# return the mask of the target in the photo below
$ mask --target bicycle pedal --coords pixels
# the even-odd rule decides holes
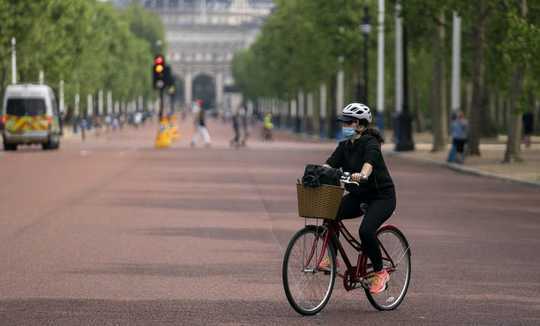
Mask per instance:
[[[356,284],[358,284],[363,288],[369,290],[369,284],[370,286],[369,282],[367,278],[363,278]]]

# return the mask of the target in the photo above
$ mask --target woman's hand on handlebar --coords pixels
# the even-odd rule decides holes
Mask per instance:
[[[368,176],[362,173],[353,173],[351,176],[351,180],[356,182],[363,183],[368,181]]]

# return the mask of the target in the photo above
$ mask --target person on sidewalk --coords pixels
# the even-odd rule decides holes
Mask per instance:
[[[522,117],[523,125],[523,142],[528,149],[531,145],[531,136],[534,130],[534,117],[533,113],[529,110],[529,111],[525,112]]]
[[[452,145],[456,147],[456,153],[455,162],[460,164],[464,164],[465,154],[465,145],[467,141],[468,135],[468,123],[464,116],[463,112],[459,111],[456,118],[451,124]]]
[[[456,146],[452,139],[450,151],[449,150],[447,161],[449,163],[453,163],[456,161],[456,157],[457,151]],[[451,126],[457,118],[457,113],[455,112],[454,111],[451,115],[451,124],[450,122]]]
[[[195,147],[199,137],[201,137],[206,147],[210,147],[211,143],[211,140],[209,132],[206,126],[205,111],[202,106],[202,100],[197,100],[194,105],[193,108],[195,128],[195,132],[193,135],[191,142],[191,147]]]
[[[338,146],[328,159],[325,166],[337,169],[341,168],[346,172],[351,172],[353,181],[359,182],[360,186],[347,185],[348,194],[343,197],[338,214],[339,218],[346,219],[362,216],[362,204],[367,204],[367,209],[359,229],[359,234],[363,248],[373,265],[373,272],[368,279],[370,283],[370,292],[375,294],[384,291],[390,278],[388,271],[383,268],[382,256],[376,234],[378,228],[391,217],[396,206],[395,188],[381,151],[381,145],[384,141],[378,130],[370,127],[372,116],[370,109],[366,105],[359,103],[351,103],[344,108],[338,119],[343,125],[342,132],[346,139],[340,142]]]

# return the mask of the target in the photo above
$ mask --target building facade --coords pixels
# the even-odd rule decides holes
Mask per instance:
[[[206,108],[213,108],[222,109],[224,97],[224,87],[234,83],[232,75],[231,66],[234,53],[240,49],[249,47],[254,41],[265,19],[270,13],[273,5],[271,0],[140,0],[144,7],[159,14],[165,26],[168,51],[165,55],[168,63],[172,68],[178,82],[184,103],[189,106],[195,99],[202,99]]]

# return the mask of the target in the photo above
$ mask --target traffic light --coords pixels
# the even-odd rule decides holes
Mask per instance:
[[[154,88],[158,89],[162,89],[165,85],[165,66],[166,68],[165,61],[163,55],[156,55],[154,59],[154,63],[152,72],[153,78],[153,82]]]

